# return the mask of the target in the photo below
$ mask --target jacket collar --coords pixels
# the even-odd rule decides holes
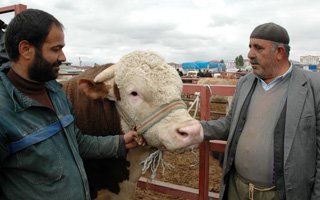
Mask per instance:
[[[10,64],[9,64],[2,66],[0,69],[0,80],[1,80],[4,87],[11,99],[13,103],[15,113],[16,112],[20,112],[27,109],[28,107],[33,106],[39,106],[39,104],[35,101],[26,96],[17,89],[9,80],[6,74],[9,70],[10,66]],[[58,83],[54,80],[45,83],[45,87],[51,92],[55,93],[56,91],[62,87],[61,84]]]

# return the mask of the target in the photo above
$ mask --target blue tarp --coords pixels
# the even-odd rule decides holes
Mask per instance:
[[[317,71],[317,65],[309,65],[309,70],[313,71]]]
[[[224,68],[224,63],[212,62],[185,62],[187,63],[182,63],[182,68],[185,70],[192,69],[196,70],[201,69],[210,69],[219,68],[220,70]]]
[[[207,69],[208,67],[209,62],[185,62],[187,63],[182,63],[182,68],[185,69]]]

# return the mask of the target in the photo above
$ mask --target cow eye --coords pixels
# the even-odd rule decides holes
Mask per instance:
[[[130,93],[132,96],[137,96],[138,94],[138,93],[134,91]]]

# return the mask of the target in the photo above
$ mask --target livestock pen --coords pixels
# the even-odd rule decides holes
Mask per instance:
[[[198,200],[218,199],[219,196],[218,193],[209,192],[209,159],[211,152],[224,152],[224,148],[226,143],[225,141],[213,140],[215,141],[206,141],[199,145],[199,180],[198,189],[183,186],[170,183],[167,183],[155,180],[153,181],[148,181],[144,178],[141,178],[138,184],[139,187],[144,188],[158,192],[172,195],[173,196],[182,197],[183,199]],[[193,95],[196,93],[200,94],[199,97],[199,101],[200,105],[199,110],[199,118],[202,120],[207,120],[211,119],[211,113],[212,115],[211,106],[211,99],[212,95],[231,96],[233,95],[235,90],[235,86],[217,85],[204,85],[188,84],[184,84],[183,91],[183,95]]]
[[[225,143],[224,141],[206,141],[201,144],[199,148],[200,161],[199,164],[199,189],[190,188],[167,183],[159,181],[147,182],[146,178],[141,178],[138,184],[139,187],[144,188],[148,187],[150,189],[164,193],[172,195],[181,197],[187,199],[191,199],[208,200],[209,198],[218,199],[218,194],[216,193],[209,192],[208,187],[209,178],[208,174],[209,164],[209,160],[210,152],[214,151],[223,152]],[[202,120],[209,120],[210,116],[211,104],[210,99],[212,95],[221,95],[232,96],[234,92],[234,86],[209,86],[189,84],[184,84],[183,91],[184,94],[194,95],[198,91],[200,95],[199,97],[200,107],[199,118]],[[17,14],[26,9],[26,5],[19,4],[17,5],[9,6],[0,8],[0,13],[4,13],[13,12]],[[192,79],[192,82],[196,83],[198,81],[196,79]]]

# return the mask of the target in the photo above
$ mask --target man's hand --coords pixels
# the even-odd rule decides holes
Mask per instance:
[[[145,141],[143,137],[138,135],[138,133],[134,131],[130,131],[124,134],[124,136],[125,145],[126,149],[129,149],[134,148],[138,146],[145,146]]]

